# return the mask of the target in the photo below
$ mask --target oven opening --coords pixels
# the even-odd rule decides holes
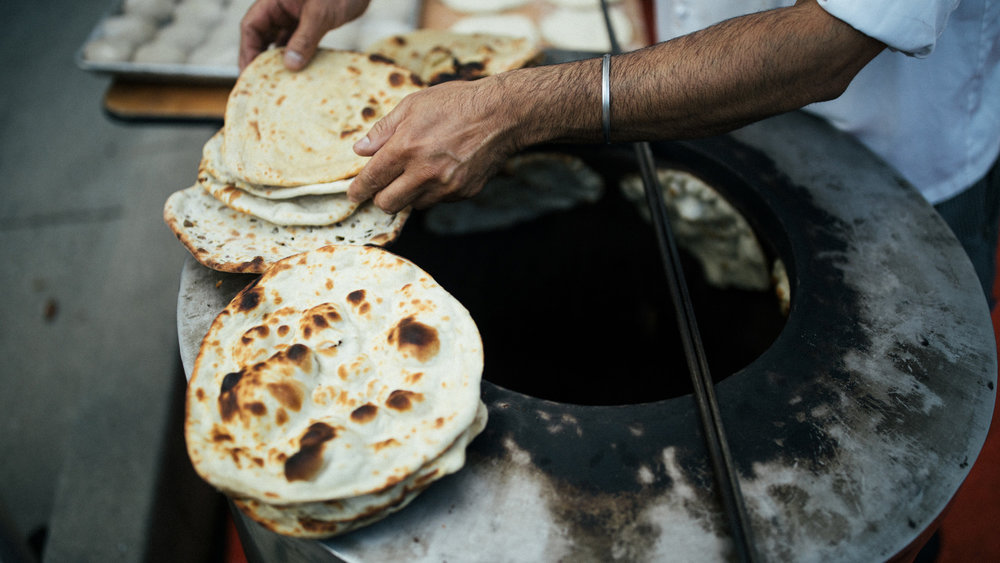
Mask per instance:
[[[413,212],[400,238],[389,249],[419,264],[468,308],[480,329],[485,355],[484,379],[499,386],[544,400],[585,405],[629,405],[688,395],[692,389],[663,266],[634,164],[607,157],[585,159],[586,169],[600,177],[601,191],[593,190],[595,176],[584,176],[589,196],[579,196],[580,172],[549,174],[572,193],[559,206],[538,211],[531,202],[554,200],[534,185],[518,196],[515,184],[488,185],[480,195],[463,203],[441,204],[429,210]],[[788,294],[781,268],[763,240],[755,251],[749,228],[731,205],[696,175],[674,166],[658,166],[674,234],[682,256],[682,265],[712,376],[718,382],[748,365],[768,348],[784,325],[788,303],[778,296]],[[532,175],[542,174],[536,161]]]

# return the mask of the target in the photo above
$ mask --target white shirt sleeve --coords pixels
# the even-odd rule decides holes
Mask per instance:
[[[924,57],[931,53],[948,20],[949,15],[958,5],[960,0],[818,0],[819,5],[830,14],[868,36],[883,42],[890,48],[913,56]]]

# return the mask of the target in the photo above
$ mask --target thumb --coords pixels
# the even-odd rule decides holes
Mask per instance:
[[[394,133],[399,122],[401,112],[396,108],[373,125],[365,137],[357,141],[353,147],[354,152],[360,156],[372,156],[383,146]]]

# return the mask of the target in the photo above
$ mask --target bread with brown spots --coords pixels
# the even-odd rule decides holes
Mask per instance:
[[[425,465],[402,481],[382,491],[356,497],[295,504],[270,504],[251,499],[234,499],[234,504],[252,519],[273,532],[297,537],[322,538],[343,534],[373,523],[405,507],[434,482],[464,467],[466,446],[484,429],[487,419],[487,410],[484,404],[480,403],[474,423],[441,455]]]
[[[486,33],[463,33],[434,29],[419,29],[408,33],[391,36],[378,41],[369,46],[366,51],[386,58],[416,73],[422,81],[430,85],[452,80],[470,80],[527,66],[537,61],[543,52],[528,38]]]
[[[207,142],[203,150],[204,156],[197,179],[198,184],[216,199],[231,208],[275,224],[285,226],[320,226],[333,224],[343,220],[353,213],[358,204],[349,200],[345,192],[351,180],[345,180],[294,187],[273,187],[257,186],[225,174],[221,167],[209,164],[219,159],[223,139],[221,130]],[[299,195],[282,193],[286,191],[296,191]],[[332,190],[323,194],[323,188]]]
[[[194,258],[204,266],[219,271],[237,273],[262,273],[272,264],[290,255],[334,244],[365,244],[386,245],[397,238],[410,213],[409,208],[395,214],[386,214],[369,201],[364,203],[348,217],[340,222],[324,226],[280,226],[233,209],[216,200],[200,186],[196,185],[173,193],[166,201],[163,214],[165,223]]]
[[[352,152],[353,144],[366,135],[371,126],[409,94],[424,88],[422,81],[408,70],[378,57],[350,51],[320,49],[304,70],[290,72],[283,64],[283,48],[274,48],[262,53],[241,73],[228,98],[224,116],[222,158],[225,166],[237,176],[250,183],[268,186],[296,186],[334,181],[355,176],[368,159]]]
[[[467,310],[418,266],[379,247],[348,245],[325,247],[276,261],[257,281],[239,293],[216,318],[201,344],[188,386],[185,431],[188,451],[195,469],[205,480],[230,496],[280,506],[351,498],[385,492],[421,473],[473,428],[481,403],[479,391],[484,357],[478,330]]]
[[[340,194],[345,194],[354,178],[349,178],[313,184],[305,184],[297,186],[272,186],[249,183],[226,168],[222,160],[221,153],[223,142],[223,130],[219,129],[203,147],[203,155],[198,168],[198,175],[199,183],[204,183],[209,177],[216,181],[226,184],[230,184],[259,198],[279,200],[294,199],[302,196]]]

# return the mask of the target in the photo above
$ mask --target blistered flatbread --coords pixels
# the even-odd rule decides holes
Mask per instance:
[[[399,483],[385,490],[362,496],[308,503],[285,505],[270,504],[250,499],[235,499],[234,503],[246,514],[269,530],[285,535],[318,539],[342,534],[376,522],[404,508],[432,483],[464,467],[466,446],[485,428],[488,416],[486,406],[481,401],[472,424],[442,455],[428,463]]]
[[[320,49],[304,70],[295,72],[285,69],[282,58],[283,49],[276,48],[261,53],[241,74],[228,99],[224,118],[222,156],[225,167],[238,177],[249,183],[270,186],[294,186],[327,182],[354,177],[368,159],[353,153],[353,144],[364,137],[373,124],[399,103],[405,96],[422,88],[421,80],[409,71],[379,57],[348,51]]]
[[[527,66],[540,56],[540,49],[528,38],[497,34],[475,33],[471,34],[432,29],[420,29],[409,33],[391,36],[373,44],[368,48],[368,52],[386,57],[417,74],[426,84],[435,84],[450,80],[470,80]]]
[[[232,209],[215,199],[199,186],[195,185],[170,195],[164,207],[164,220],[180,241],[199,263],[214,270],[236,273],[260,273],[276,261],[291,255],[333,244],[387,244],[397,238],[410,213],[409,209],[393,214],[384,213],[369,201],[364,203],[349,217],[340,223],[321,227],[289,227],[279,226]]]
[[[467,310],[418,266],[377,246],[330,246],[286,258],[274,264],[257,281],[241,291],[217,317],[205,337],[193,367],[187,393],[186,434],[188,453],[197,472],[209,483],[234,498],[249,498],[269,504],[295,504],[368,495],[391,488],[443,454],[473,423],[479,407],[483,354],[478,330]]]

